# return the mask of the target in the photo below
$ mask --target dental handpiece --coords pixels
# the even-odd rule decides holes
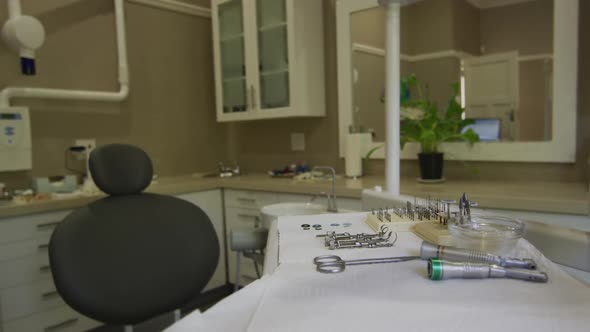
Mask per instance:
[[[518,268],[531,270],[536,268],[536,264],[534,260],[530,259],[523,259],[504,257],[478,251],[445,246],[440,246],[424,241],[421,247],[421,253],[420,255],[422,259],[432,259],[430,258],[453,261],[480,263],[499,266],[507,268]]]
[[[548,278],[547,274],[543,272],[521,269],[509,269],[495,265],[472,263],[464,263],[452,262],[436,259],[430,259],[428,262],[428,275],[429,279],[434,280],[455,279],[453,278],[468,279],[499,278],[509,278],[535,282],[547,282]]]

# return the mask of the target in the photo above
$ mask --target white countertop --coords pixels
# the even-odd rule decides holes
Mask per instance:
[[[420,184],[414,179],[401,179],[401,194],[423,197],[457,198],[463,192],[469,193],[470,199],[477,201],[481,207],[491,208],[584,215],[589,215],[589,196],[586,185],[581,183],[542,181],[527,182],[479,181],[450,181],[440,184]],[[161,178],[146,190],[150,192],[173,195],[215,189],[233,189],[302,194],[314,194],[329,190],[330,180],[305,180],[299,181],[291,179],[272,178],[265,174],[251,174],[233,178],[205,178],[197,176],[182,176]],[[0,204],[0,217],[16,216],[79,207],[103,196],[80,197],[56,200],[38,201],[21,205],[11,203],[7,204]],[[385,178],[377,176],[368,176],[356,180],[339,177],[336,182],[336,193],[338,197],[360,198],[363,189],[371,189],[378,185],[383,186]]]

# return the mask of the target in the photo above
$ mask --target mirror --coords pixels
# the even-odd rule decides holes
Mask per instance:
[[[575,135],[577,52],[577,1],[533,0],[510,0],[499,2],[483,0],[423,0],[401,7],[401,77],[415,75],[420,83],[420,92],[412,90],[412,98],[426,98],[437,104],[439,111],[443,112],[453,94],[452,83],[459,83],[461,104],[465,107],[464,117],[474,119],[473,129],[480,134],[481,142],[470,148],[460,143],[446,143],[443,148],[450,159],[483,160],[572,162],[575,158]],[[349,132],[371,132],[374,142],[367,150],[385,140],[385,106],[383,94],[385,83],[385,8],[378,5],[376,0],[340,0],[337,5],[339,66],[340,132],[342,149],[343,139]],[[403,158],[413,158],[420,148],[411,143],[402,153]],[[568,82],[566,87],[556,82]]]

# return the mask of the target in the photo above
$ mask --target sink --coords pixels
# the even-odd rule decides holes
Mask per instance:
[[[325,205],[316,204],[312,203],[280,203],[266,206],[262,208],[261,213],[271,215],[276,217],[281,216],[313,215],[318,214],[328,213],[327,208]]]
[[[334,213],[327,211],[327,206],[313,203],[288,202],[286,203],[279,203],[265,206],[261,210],[263,227],[268,228],[273,220],[276,220],[280,216],[289,216],[312,215]],[[352,211],[340,209],[338,213],[343,213],[354,212]]]

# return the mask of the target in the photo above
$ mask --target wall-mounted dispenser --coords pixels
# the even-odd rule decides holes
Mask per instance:
[[[21,70],[24,75],[35,75],[36,71],[35,60],[35,52],[43,43],[45,39],[45,31],[43,26],[39,20],[34,17],[22,15],[20,0],[7,0],[8,6],[9,18],[2,28],[2,37],[9,47],[20,55],[21,63]]]
[[[31,136],[29,112],[28,108],[22,107],[10,107],[8,108],[0,107],[0,171],[6,171],[29,170],[32,168],[32,153]]]

